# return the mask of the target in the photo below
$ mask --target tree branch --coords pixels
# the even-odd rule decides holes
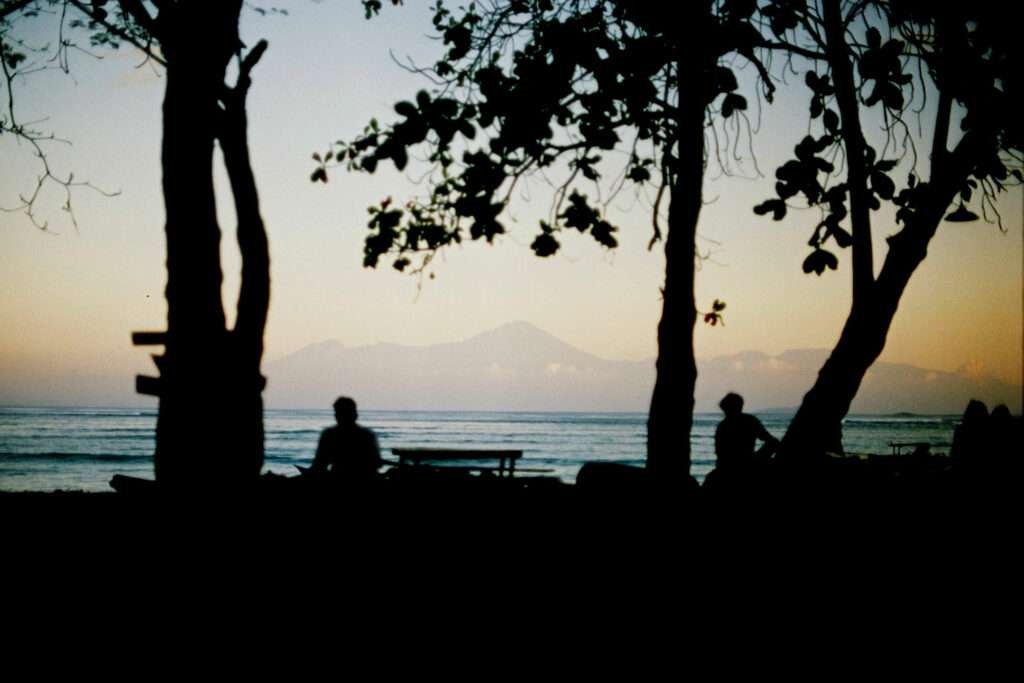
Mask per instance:
[[[166,61],[152,50],[151,44],[143,44],[128,32],[121,28],[111,23],[103,16],[98,13],[95,8],[79,0],[67,0],[74,6],[91,19],[102,26],[116,36],[129,43],[161,65],[166,67]],[[151,38],[158,38],[153,32],[155,25],[150,17],[150,27],[140,23],[149,33]],[[123,8],[125,3],[121,2]]]
[[[937,167],[941,171],[945,159],[948,154],[947,146],[953,101],[953,97],[950,86],[939,83],[940,94],[933,137],[931,157],[931,175],[934,179]],[[950,65],[944,53],[940,57],[942,68],[938,75],[942,79],[947,79]],[[943,29],[941,23],[936,28],[940,33]],[[938,40],[936,44],[941,44]]]
[[[150,15],[139,0],[118,0],[122,9],[132,16],[135,21],[147,31],[149,35],[159,39],[157,25],[155,18]]]
[[[19,11],[36,1],[37,0],[15,0],[7,4],[0,8],[0,20],[6,19],[6,17]]]
[[[14,75],[9,70],[5,52],[3,48],[3,42],[0,40],[0,68],[2,68],[4,77],[6,81],[6,85],[8,97],[8,113],[12,130],[17,130],[19,127],[16,120],[14,107],[13,88],[13,83]]]
[[[839,0],[824,0],[825,28],[829,54],[829,60],[835,84],[837,102],[841,118],[841,133],[847,152],[853,258],[853,295],[854,305],[870,296],[874,282],[873,252],[869,200],[871,196],[867,186],[866,147],[859,116],[859,105],[852,67],[848,52]]]

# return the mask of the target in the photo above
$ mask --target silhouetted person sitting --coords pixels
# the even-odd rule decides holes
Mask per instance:
[[[355,401],[346,397],[339,397],[333,404],[337,425],[326,429],[322,432],[310,473],[315,474],[329,473],[332,478],[340,482],[367,481],[374,478],[382,463],[376,437],[373,431],[357,424],[358,414]]]
[[[757,463],[765,462],[778,447],[779,441],[767,431],[758,418],[742,412],[744,401],[740,394],[728,393],[719,404],[726,416],[719,424],[715,433],[715,451],[717,459],[716,468],[732,471],[747,468]],[[756,440],[765,442],[755,454]]]
[[[993,409],[989,419],[989,445],[990,451],[986,460],[992,468],[1001,472],[1009,473],[1015,460],[1019,460],[1020,446],[1014,433],[1015,426],[1012,415],[1006,405],[1000,404]]]
[[[976,473],[983,469],[982,462],[988,455],[989,443],[989,417],[988,410],[983,402],[976,400],[971,400],[965,410],[960,424],[955,428],[950,455],[953,469],[961,474]]]

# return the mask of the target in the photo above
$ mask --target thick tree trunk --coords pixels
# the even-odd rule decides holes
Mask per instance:
[[[199,483],[235,483],[258,476],[262,463],[262,414],[259,375],[259,354],[252,349],[251,331],[243,354],[234,335],[227,333],[221,296],[220,229],[217,222],[213,180],[214,142],[222,122],[218,102],[223,95],[226,66],[240,46],[237,31],[241,0],[210,3],[186,0],[162,9],[159,20],[160,37],[167,63],[167,82],[163,112],[163,186],[166,206],[168,331],[165,356],[161,362],[161,383],[155,464],[157,480],[173,486],[193,486]],[[261,354],[262,324],[248,326],[253,332],[258,327]]]
[[[780,449],[780,458],[801,460],[821,456],[828,452],[843,453],[841,425],[868,369],[881,353],[892,318],[891,314],[885,315],[874,300],[863,300],[854,306],[845,324],[839,341],[819,372],[816,382],[805,396],[784,437]]]
[[[678,482],[689,475],[691,456],[690,436],[692,425],[697,370],[694,353],[694,328],[697,316],[694,291],[697,225],[702,204],[702,188],[705,160],[704,121],[709,85],[709,74],[716,61],[704,48],[700,35],[710,13],[704,2],[685,5],[692,16],[681,22],[689,39],[682,41],[684,53],[678,63],[680,101],[677,116],[678,133],[675,157],[667,161],[671,181],[668,226],[665,245],[666,267],[662,314],[658,327],[658,355],[656,363],[656,379],[648,417],[647,466],[650,473],[660,482]]]
[[[928,199],[904,229],[889,239],[889,250],[878,278],[872,285],[868,295],[854,302],[837,345],[820,371],[816,382],[804,398],[782,441],[779,457],[792,462],[810,462],[829,452],[842,453],[842,421],[846,416],[867,371],[883,351],[888,333],[906,287],[913,274],[925,258],[928,246],[959,184],[949,180],[951,173],[938,173],[939,179],[930,186]],[[959,173],[952,176],[963,180],[969,165],[958,163]],[[960,151],[967,152],[968,140]]]
[[[853,302],[840,338],[810,391],[806,394],[782,441],[779,457],[792,462],[814,461],[827,453],[842,453],[842,425],[866,373],[882,352],[898,306],[910,278],[926,256],[927,248],[955,194],[966,180],[974,165],[977,131],[966,135],[951,155],[946,146],[953,99],[949,88],[941,87],[932,144],[931,182],[920,187],[922,195],[910,208],[903,230],[888,239],[889,249],[878,277],[874,277],[866,158],[856,84],[845,38],[845,29],[839,0],[827,0],[823,5],[830,63],[835,84],[849,169],[848,176],[853,234]],[[957,65],[942,60],[942,69],[957,69]]]

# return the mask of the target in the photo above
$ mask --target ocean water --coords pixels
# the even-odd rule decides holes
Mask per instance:
[[[424,447],[515,449],[525,452],[517,467],[546,468],[565,481],[573,482],[581,465],[588,460],[643,465],[646,436],[646,413],[564,413],[412,411],[361,411],[360,423],[376,431],[383,456],[388,460],[391,448]],[[0,408],[0,491],[63,490],[109,491],[109,481],[115,473],[151,478],[156,409]],[[889,453],[889,442],[925,442],[933,445],[932,452],[947,452],[959,416],[849,416],[844,425],[844,445],[850,453]],[[265,415],[266,461],[264,470],[286,475],[298,474],[295,466],[311,463],[321,430],[334,422],[331,410],[267,410]],[[694,474],[699,481],[714,467],[713,434],[721,414],[696,414],[692,438]],[[781,438],[791,417],[789,413],[758,414],[769,431]]]

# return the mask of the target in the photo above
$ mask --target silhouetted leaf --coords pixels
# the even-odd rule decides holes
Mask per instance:
[[[831,135],[824,135],[814,142],[813,149],[813,154],[820,154],[826,150],[835,143],[835,138]]]
[[[26,60],[27,58],[25,54],[13,50],[12,51],[8,45],[4,45],[4,60],[11,69],[16,69],[20,63]]]
[[[565,226],[575,228],[582,232],[586,231],[589,227],[599,219],[599,215],[597,211],[588,205],[586,196],[573,191],[569,198],[570,205],[566,209],[559,217],[565,221]]]
[[[884,83],[876,82],[871,93],[865,101],[865,106],[871,107],[878,103],[882,99]]]
[[[599,243],[608,248],[615,248],[618,244],[613,235],[616,228],[604,220],[600,220],[595,223],[591,229],[591,234]]]
[[[319,182],[327,183],[328,179],[327,177],[326,170],[322,167],[318,167],[320,168],[315,169],[311,176],[311,181],[314,182],[321,181]]]
[[[887,200],[891,199],[895,191],[895,183],[885,174],[878,171],[872,171],[870,175],[870,179],[872,190],[880,197]]]
[[[722,116],[726,118],[730,117],[735,110],[746,110],[747,106],[747,101],[743,96],[733,93],[729,93],[724,99],[721,111]]]
[[[396,167],[399,171],[403,170],[407,164],[408,160],[408,156],[405,148],[401,146],[397,146],[392,153],[391,157]]]
[[[841,227],[837,226],[833,226],[828,233],[833,237],[840,248],[847,248],[852,245],[852,238],[851,234]]]
[[[830,109],[825,111],[823,121],[825,126],[828,131],[834,134],[838,131],[839,123],[839,117],[837,113]]]
[[[838,260],[832,253],[822,249],[815,249],[805,260],[803,264],[803,271],[808,274],[813,272],[820,276],[827,269],[837,270]]]
[[[377,227],[383,232],[391,231],[398,226],[401,220],[403,213],[402,209],[395,209],[397,210],[383,211],[377,215]]]
[[[904,102],[904,98],[900,89],[896,86],[890,83],[886,83],[883,89],[883,101],[886,107],[890,109],[897,110],[902,109]]]
[[[826,160],[819,157],[814,157],[814,163],[815,167],[818,171],[823,172],[829,174],[834,171],[834,165]]]
[[[756,0],[726,0],[722,9],[734,19],[748,19],[757,10],[757,4]]]
[[[875,168],[879,171],[885,172],[889,172],[893,170],[898,164],[898,160],[880,160],[875,164]]]
[[[530,246],[537,257],[547,257],[556,253],[560,246],[558,241],[550,234],[545,232],[537,236]]]
[[[454,118],[458,112],[458,103],[454,100],[450,98],[441,98],[434,100],[432,111],[446,118]]]
[[[881,47],[881,35],[877,28],[872,27],[868,29],[866,34],[867,44],[873,49],[877,49]]]
[[[640,166],[634,166],[628,171],[627,177],[634,182],[641,183],[648,181],[651,176],[650,172],[645,168]]]
[[[730,92],[738,88],[738,83],[734,74],[731,69],[723,66],[719,66],[715,68],[714,73],[716,84],[716,88],[718,92]]]
[[[783,200],[788,199],[796,195],[800,190],[793,184],[782,182],[781,181],[776,183],[775,188],[778,195]],[[754,212],[757,212],[756,207]]]
[[[408,118],[414,117],[418,114],[418,110],[414,104],[408,101],[400,101],[394,105],[394,109],[398,114]]]
[[[754,207],[754,212],[759,215],[764,215],[769,212],[773,212],[773,220],[780,221],[785,217],[787,208],[785,202],[780,199],[770,199]]]
[[[476,134],[476,129],[472,122],[466,119],[462,119],[458,124],[458,128],[462,135],[469,139],[474,139]]]
[[[956,210],[945,216],[944,220],[951,222],[971,222],[976,221],[980,218],[978,215],[964,206],[963,202],[961,202]]]

